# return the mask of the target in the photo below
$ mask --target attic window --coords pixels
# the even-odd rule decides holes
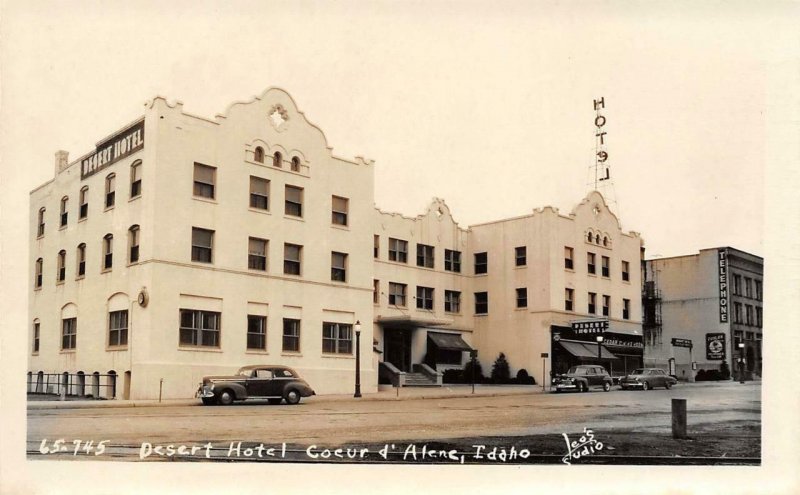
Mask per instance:
[[[262,163],[264,162],[264,150],[263,148],[259,146],[260,147],[256,147],[254,154],[254,161]]]

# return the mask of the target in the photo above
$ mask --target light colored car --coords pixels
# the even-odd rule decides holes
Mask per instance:
[[[667,374],[665,370],[657,368],[641,368],[635,370],[620,380],[620,385],[622,389],[636,388],[640,388],[645,391],[656,387],[662,387],[669,389],[677,383],[677,379]]]

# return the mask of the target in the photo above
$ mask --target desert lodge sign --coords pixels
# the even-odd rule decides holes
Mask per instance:
[[[144,120],[139,122],[97,145],[96,151],[88,155],[81,159],[81,180],[85,179],[106,168],[112,164],[144,148]]]

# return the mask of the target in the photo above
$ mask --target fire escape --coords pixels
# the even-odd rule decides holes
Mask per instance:
[[[660,348],[662,344],[662,326],[661,303],[661,292],[657,287],[655,281],[645,281],[642,293],[643,323],[644,342],[645,347],[656,348]]]

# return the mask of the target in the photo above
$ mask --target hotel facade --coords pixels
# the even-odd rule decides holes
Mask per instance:
[[[600,193],[592,191],[567,214],[546,206],[523,216],[462,228],[442,199],[436,199],[416,218],[375,208],[373,162],[360,157],[351,160],[335,157],[322,131],[310,122],[284,90],[272,88],[247,103],[237,103],[213,119],[192,116],[159,96],[146,104],[143,116],[98,143],[96,150],[70,162],[67,152],[56,152],[55,178],[30,192],[31,265],[29,388],[41,391],[37,376],[64,373],[86,378],[71,383],[68,393],[93,394],[91,375],[117,376],[111,396],[123,398],[183,398],[192,396],[202,375],[229,373],[246,364],[265,363],[291,365],[321,394],[352,393],[358,340],[362,392],[376,392],[379,381],[405,386],[421,379],[440,384],[443,370],[462,367],[473,349],[486,372],[500,353],[505,353],[513,374],[523,368],[540,383],[549,383],[550,374],[576,363],[600,362],[617,374],[642,364],[642,239],[637,232],[625,232]]]

